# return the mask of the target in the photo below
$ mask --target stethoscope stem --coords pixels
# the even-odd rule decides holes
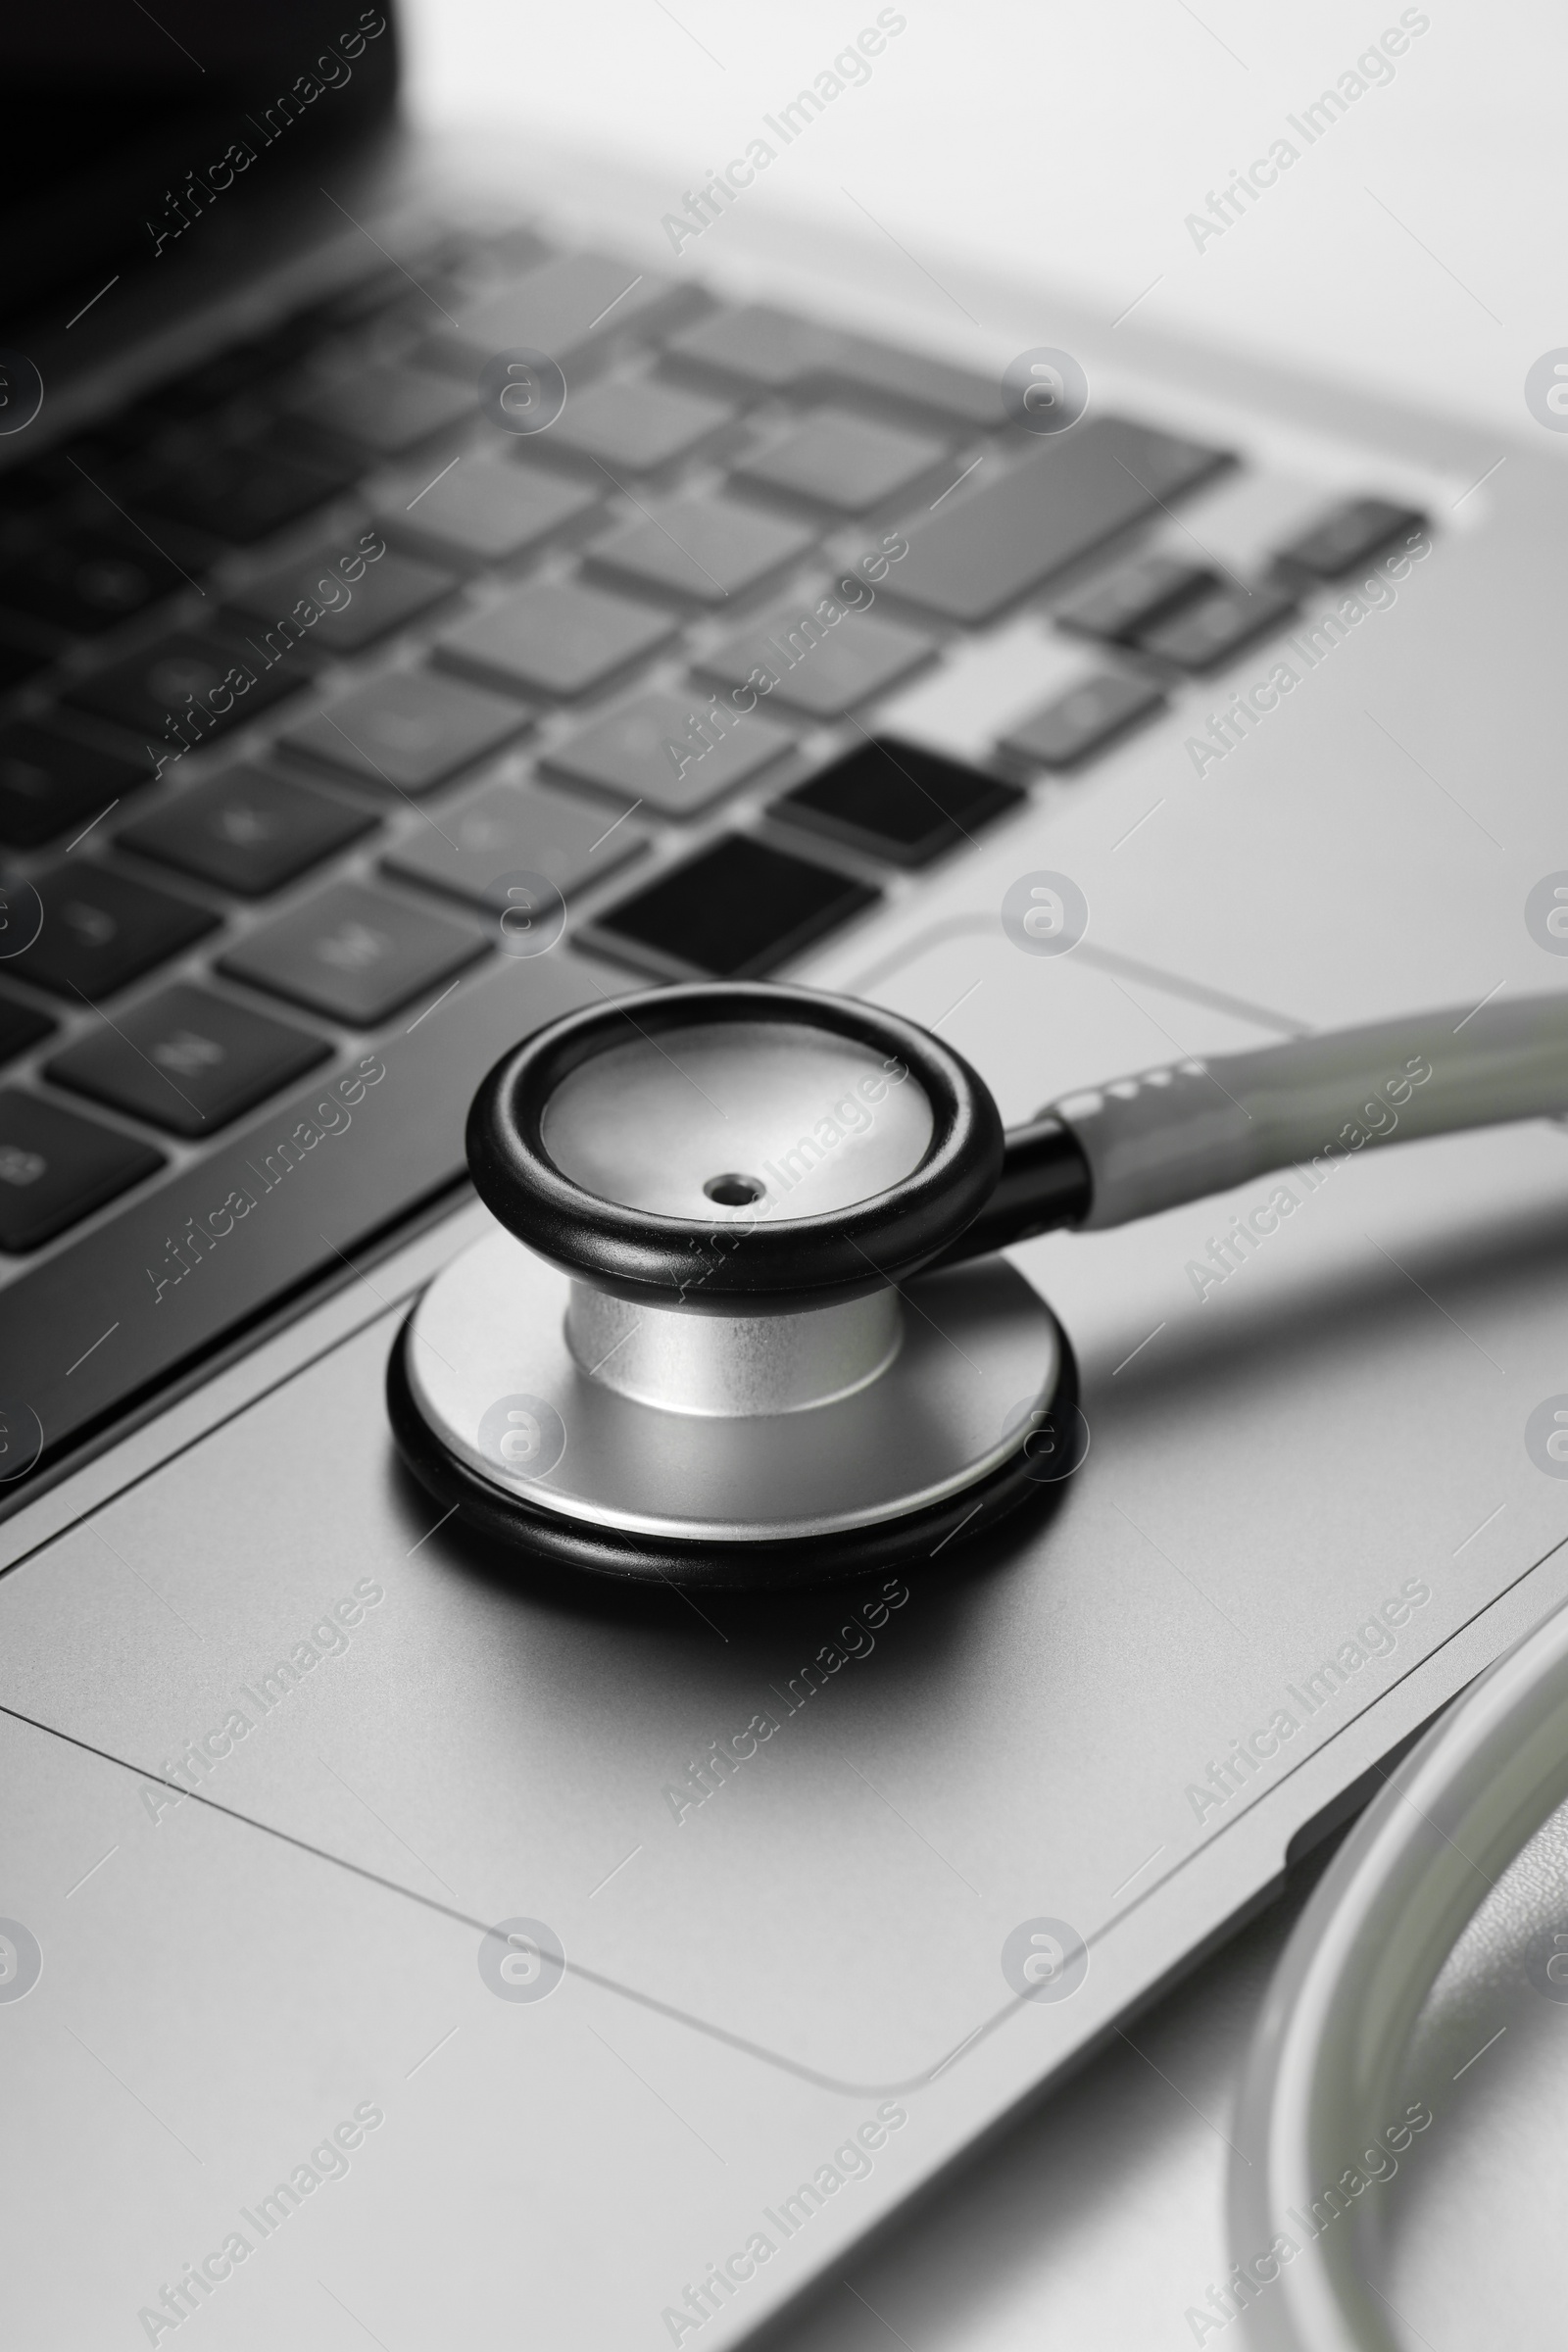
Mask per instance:
[[[966,1261],[1060,1227],[1079,1225],[1089,1212],[1092,1195],[1091,1169],[1080,1143],[1059,1118],[1049,1112],[1006,1132],[1002,1175],[992,1196],[970,1226],[933,1263],[933,1268]]]

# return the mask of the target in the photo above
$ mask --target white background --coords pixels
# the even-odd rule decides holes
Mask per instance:
[[[1430,27],[1242,220],[1198,252],[1184,219],[1284,132],[1287,113],[1298,113],[1401,17],[1399,0],[906,0],[907,26],[874,63],[870,82],[845,92],[758,180],[746,204],[876,237],[861,206],[913,257],[885,240],[890,285],[923,268],[943,281],[978,251],[999,269],[1090,296],[1111,317],[1150,287],[1139,319],[1196,331],[1535,437],[1520,389],[1527,367],[1545,349],[1568,345],[1568,280],[1561,230],[1568,183],[1568,13],[1558,0],[1516,0],[1511,8],[1432,0]],[[667,176],[670,204],[733,155],[876,16],[878,0],[791,0],[788,8],[715,0],[610,0],[549,9],[513,0],[409,0],[409,94],[416,119],[444,129],[478,120],[602,151]]]

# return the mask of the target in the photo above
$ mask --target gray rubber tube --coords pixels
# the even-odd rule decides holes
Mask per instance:
[[[1385,1144],[1568,1111],[1568,993],[1431,1011],[1226,1056],[1170,1064],[1051,1105],[1083,1150],[1091,1175],[1091,1207],[1080,1229],[1103,1229],[1221,1191],[1296,1162],[1322,1162]]]
[[[1246,2308],[1245,2339],[1264,2352],[1402,2352],[1385,2306],[1364,2280],[1371,2252],[1348,2173],[1396,2112],[1403,2060],[1423,2002],[1453,1942],[1497,1877],[1568,1792],[1568,1607],[1562,1607],[1504,1654],[1454,1705],[1394,1773],[1324,1876],[1283,1955],[1254,2038],[1240,2102],[1228,2199],[1232,2254],[1251,2284],[1241,2288],[1233,2269],[1231,2299]]]

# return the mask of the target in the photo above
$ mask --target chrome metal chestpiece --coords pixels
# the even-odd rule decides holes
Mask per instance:
[[[853,1001],[760,983],[658,988],[559,1020],[507,1054],[479,1087],[467,1126],[468,1166],[497,1228],[455,1259],[428,1287],[403,1327],[389,1370],[389,1404],[400,1448],[420,1482],[481,1533],[534,1558],[613,1577],[764,1589],[851,1576],[968,1540],[1027,1497],[1047,1494],[1055,1425],[1075,1395],[1072,1359],[1051,1310],[995,1248],[1074,1215],[1088,1195],[1075,1141],[1054,1118],[1004,1137],[991,1093],[964,1059],[911,1023]]]

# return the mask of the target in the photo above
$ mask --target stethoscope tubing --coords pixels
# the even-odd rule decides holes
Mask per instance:
[[[1097,1231],[1223,1191],[1274,1170],[1347,1156],[1372,1148],[1483,1126],[1568,1112],[1568,992],[1434,1009],[1365,1026],[1307,1035],[1263,1049],[1176,1063],[1057,1101],[1049,1109],[1070,1132],[1087,1163],[1089,1203],[1079,1227]]]
[[[1250,2267],[1284,2235],[1297,2250],[1261,2262],[1262,2283],[1245,2295],[1245,2338],[1263,2352],[1403,2352],[1385,2304],[1365,2278],[1369,2243],[1353,2207],[1316,2234],[1304,2225],[1396,2109],[1410,2037],[1429,1990],[1465,1923],[1529,1838],[1568,1793],[1568,1604],[1563,1604],[1498,1659],[1412,1748],[1351,1833],[1305,1908],[1277,1971],[1250,2050],[1238,2115],[1228,2201],[1232,2255]]]

